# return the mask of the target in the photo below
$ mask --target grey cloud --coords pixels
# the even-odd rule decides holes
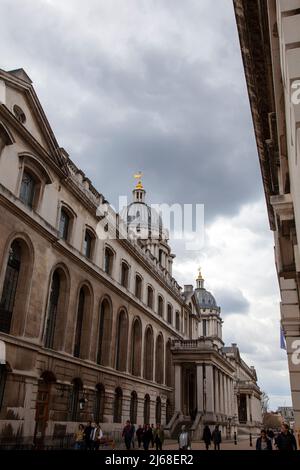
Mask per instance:
[[[234,314],[247,314],[250,304],[249,302],[243,294],[241,290],[237,288],[218,288],[214,290],[214,294],[218,304],[221,306],[222,312],[223,315]]]
[[[136,36],[133,31],[126,43],[127,59],[119,64],[114,53],[114,43],[110,49],[96,40],[92,30],[72,28],[68,16],[62,16],[49,4],[41,4],[37,10],[35,2],[24,4],[4,1],[2,6],[7,17],[6,28],[2,33],[17,53],[15,66],[23,66],[33,79],[60,143],[91,178],[96,186],[115,206],[118,194],[130,194],[133,172],[140,169],[144,171],[148,200],[154,202],[205,203],[207,221],[219,214],[234,214],[244,202],[260,198],[261,188],[256,153],[251,128],[249,110],[242,82],[241,65],[233,15],[229,22],[229,6],[222,4],[225,19],[219,20],[217,33],[221,39],[207,58],[209,43],[199,43],[199,24],[195,20],[198,11],[200,21],[208,16],[207,2],[186,2],[184,8],[177,2],[178,12],[184,11],[183,25],[189,29],[178,30],[174,36],[166,33],[160,46],[154,39],[143,42],[138,25]],[[196,58],[191,58],[188,51],[180,44],[191,34],[199,51]],[[153,1],[154,13],[158,18],[170,9],[175,16],[173,3],[167,2],[161,7]],[[90,2],[91,16],[102,13],[96,2]],[[32,15],[37,19],[24,31],[23,25]],[[137,2],[128,2],[132,9],[146,8]],[[117,21],[119,13],[116,9],[110,21]],[[146,26],[155,18],[143,17]],[[14,36],[8,25],[14,26]]]

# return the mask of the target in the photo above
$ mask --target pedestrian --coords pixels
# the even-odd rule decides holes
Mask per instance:
[[[202,438],[205,443],[206,449],[208,451],[211,444],[212,436],[210,429],[208,425],[207,424],[204,428],[203,432],[203,436]]]
[[[138,443],[138,446],[140,449],[142,441],[143,429],[141,425],[140,424],[136,432],[136,435]]]
[[[149,424],[145,425],[142,437],[144,450],[148,450],[149,448],[150,442],[152,442],[153,434],[152,435],[152,430]]]
[[[92,424],[91,421],[89,421],[86,426],[84,432],[85,446],[86,450],[90,450],[92,449],[92,445],[91,434],[93,430]]]
[[[156,446],[156,450],[162,450],[162,446],[164,441],[164,430],[159,423],[156,426],[156,428],[153,433],[153,439]]]
[[[154,430],[154,425],[152,422],[151,427],[151,429],[150,427],[152,434],[151,441],[152,449],[154,446],[154,434],[155,428]]]
[[[271,438],[267,436],[267,432],[263,429],[262,431],[261,429],[261,434],[259,438],[257,439],[256,444],[256,450],[272,450],[272,443]]]
[[[179,448],[181,450],[190,450],[191,446],[191,441],[189,433],[186,429],[186,425],[182,425],[181,429],[181,433],[180,433],[178,438]]]
[[[266,431],[267,437],[271,439],[271,442],[273,442],[273,440],[275,436],[275,435],[272,429],[267,429],[267,433]]]
[[[218,425],[216,425],[214,430],[212,434],[212,440],[214,444],[214,450],[220,450],[220,445],[222,441],[221,436],[221,432]]]
[[[297,445],[296,440],[294,435],[290,432],[289,425],[285,423],[283,423],[281,427],[281,431],[278,435],[276,439],[276,445],[279,451],[290,451],[297,450]]]
[[[128,421],[127,419],[126,424],[123,429],[122,436],[124,439],[125,445],[127,450],[130,450],[132,441],[132,426],[129,420]]]
[[[93,429],[91,434],[92,448],[94,450],[99,450],[100,442],[103,437],[103,433],[101,427],[99,423],[93,423]]]
[[[74,435],[75,443],[74,448],[78,450],[82,450],[84,446],[84,437],[85,439],[84,429],[85,429],[83,424],[79,424],[78,430],[76,431]]]
[[[134,438],[135,440],[135,427],[133,423],[132,426],[132,440],[131,442],[133,450],[135,447]]]

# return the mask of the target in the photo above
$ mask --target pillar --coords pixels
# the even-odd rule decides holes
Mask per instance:
[[[206,365],[206,411],[209,413],[214,413],[214,389],[213,370],[213,366],[211,365]]]
[[[220,399],[219,382],[219,373],[218,369],[214,369],[215,375],[215,412],[218,413],[220,412]]]
[[[180,364],[175,364],[175,411],[180,412],[182,411],[182,369]]]
[[[203,390],[204,386],[203,375],[203,365],[201,364],[197,364],[197,378],[196,376],[197,384],[197,408],[198,412],[202,412],[204,409],[204,395]]]

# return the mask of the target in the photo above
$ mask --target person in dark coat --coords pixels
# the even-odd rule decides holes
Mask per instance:
[[[92,448],[93,441],[92,440],[92,433],[94,429],[92,426],[92,424],[90,420],[84,430],[85,448],[87,450],[91,450]]]
[[[288,424],[284,423],[281,427],[281,431],[276,438],[276,445],[279,451],[290,451],[297,450],[297,445],[295,437],[290,431],[289,426]]]
[[[203,433],[203,438],[202,438],[205,443],[206,449],[208,451],[211,444],[212,436],[210,429],[208,425],[207,424],[204,428]]]
[[[141,425],[140,424],[136,432],[136,435],[138,443],[138,447],[140,448],[141,446],[143,433],[143,429]]]
[[[123,429],[122,436],[124,439],[125,445],[127,450],[130,450],[133,436],[133,428],[129,420],[128,419],[125,426]]]
[[[218,425],[216,425],[214,430],[212,434],[212,440],[214,444],[214,450],[220,450],[220,445],[222,441],[221,438],[221,432]]]
[[[261,430],[261,434],[259,438],[257,439],[256,444],[256,450],[272,450],[272,443],[271,439],[267,436],[267,434],[265,430]]]
[[[149,424],[146,424],[144,428],[143,435],[142,437],[144,450],[148,450],[149,448],[150,442],[152,442],[153,436],[152,430]]]

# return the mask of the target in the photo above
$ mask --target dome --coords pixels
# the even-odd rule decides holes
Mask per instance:
[[[120,218],[124,221],[127,226],[127,231],[138,238],[145,239],[151,238],[154,239],[168,239],[168,231],[163,228],[161,215],[153,208],[145,203],[145,197],[146,193],[140,180],[133,191],[133,202],[123,208],[120,213]]]
[[[142,233],[146,233],[146,238],[153,237],[161,237],[163,233],[162,220],[160,215],[152,208],[145,203],[139,202],[132,202],[127,206],[123,208],[120,214],[120,218],[126,223],[128,227],[128,231],[133,231],[141,235],[142,239]]]
[[[195,294],[198,304],[200,308],[218,308],[216,301],[214,297],[210,292],[203,288],[195,290]]]

